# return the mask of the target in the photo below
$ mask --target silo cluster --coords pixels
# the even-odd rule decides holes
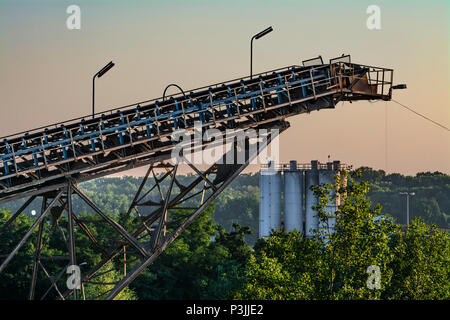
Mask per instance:
[[[334,232],[335,217],[330,217],[327,225],[319,225],[319,220],[316,212],[313,208],[319,201],[310,187],[314,185],[324,184],[332,184],[336,175],[342,168],[340,161],[335,161],[322,164],[315,160],[308,164],[298,165],[294,159],[288,164],[281,165],[275,168],[272,164],[260,170],[260,203],[259,226],[259,238],[268,237],[272,230],[276,230],[281,228],[283,218],[285,231],[291,231],[296,230],[303,233],[307,236],[312,236],[315,230],[328,227],[328,232]],[[330,202],[326,209],[327,212],[332,213],[336,212],[339,199],[339,195],[336,199]]]

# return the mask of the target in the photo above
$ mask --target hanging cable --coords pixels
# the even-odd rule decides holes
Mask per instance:
[[[393,99],[390,99],[394,102],[405,108],[410,111],[423,118],[446,130],[446,131],[450,131],[450,129],[439,123],[417,112],[401,103]]]
[[[388,166],[388,115],[387,100],[385,103],[385,142],[385,171],[387,174]]]

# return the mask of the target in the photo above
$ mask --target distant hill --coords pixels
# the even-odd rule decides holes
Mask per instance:
[[[369,195],[373,205],[380,203],[383,207],[382,213],[392,215],[398,223],[404,224],[406,220],[406,198],[398,193],[404,191],[415,192],[416,195],[411,198],[410,209],[411,221],[414,216],[421,216],[429,224],[435,224],[441,228],[450,228],[450,176],[439,172],[433,172],[419,173],[415,176],[405,176],[395,173],[386,175],[384,171],[363,167],[361,180],[368,181],[370,185]],[[246,237],[250,244],[255,242],[258,233],[259,197],[259,173],[254,174],[242,174],[227,188],[223,192],[215,201],[216,206],[214,216],[216,222],[230,231],[234,222],[249,227],[253,230],[253,235]],[[80,184],[81,188],[90,196],[99,207],[109,214],[117,214],[127,210],[143,178],[125,176],[112,178],[101,178]],[[81,202],[74,200],[74,212],[90,212],[89,208]],[[1,205],[0,208],[10,208],[14,211],[26,200],[22,199],[11,203]],[[189,175],[178,177],[181,183],[186,184],[193,177]],[[40,203],[36,200],[29,209],[39,211]],[[163,184],[162,189],[167,188],[167,184]]]
[[[450,176],[439,172],[429,172],[419,173],[414,176],[406,176],[396,173],[386,175],[383,170],[376,170],[366,167],[362,167],[362,176],[360,180],[369,182],[371,187],[368,195],[371,199],[373,203],[380,203],[383,207],[383,212],[391,215],[396,218],[397,223],[406,224],[406,201],[405,196],[398,193],[407,191],[416,193],[410,199],[410,219],[416,216],[421,216],[429,224],[435,224],[441,228],[450,228]]]

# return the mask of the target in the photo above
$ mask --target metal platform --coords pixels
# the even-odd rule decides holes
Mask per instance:
[[[322,109],[332,109],[339,101],[378,100],[391,100],[393,70],[389,69],[352,63],[349,56],[343,56],[323,63],[321,57],[304,61],[303,66],[291,66],[255,75],[251,78],[245,77],[193,90],[188,92],[126,106],[96,115],[91,119],[84,117],[0,138],[0,203],[26,197],[30,197],[5,225],[0,226],[0,232],[7,232],[7,228],[38,196],[42,198],[42,210],[36,222],[22,240],[0,265],[0,274],[35,229],[39,227],[38,240],[40,244],[44,220],[52,212],[54,224],[66,211],[69,222],[67,229],[68,234],[69,262],[60,268],[76,263],[76,249],[73,240],[74,226],[87,235],[104,259],[85,276],[82,283],[89,283],[106,263],[115,259],[116,263],[126,263],[117,260],[127,249],[141,257],[132,263],[128,262],[131,271],[126,273],[121,281],[99,298],[112,299],[151,263],[220,193],[256,157],[258,152],[248,152],[244,164],[213,164],[206,170],[200,170],[189,162],[189,166],[197,173],[189,185],[182,185],[176,180],[177,165],[168,163],[176,143],[171,135],[179,129],[194,130],[199,122],[203,129],[216,128],[224,135],[227,129],[279,129],[281,133],[290,126],[285,118]],[[141,166],[149,166],[147,173],[123,222],[104,213],[77,187],[77,183]],[[117,232],[117,238],[112,247],[104,249],[90,232],[88,226],[72,213],[72,196],[77,196]],[[184,220],[170,221],[170,210],[181,207],[188,201],[198,201],[196,206],[185,208],[189,212]],[[150,190],[159,190],[160,202],[145,200],[147,193],[142,195],[144,188],[151,180],[151,174],[154,180]],[[29,298],[34,296],[40,250],[38,245]],[[136,213],[139,221],[131,230],[124,228],[125,223]],[[69,296],[78,297],[76,289],[63,292],[57,290],[61,299]],[[165,195],[159,186],[165,178],[169,180],[169,189]],[[166,173],[161,177],[156,177],[154,168],[162,168]],[[139,207],[154,208],[143,216]],[[267,142],[275,138],[268,132]],[[165,234],[169,225],[173,233]],[[56,288],[56,279],[51,285]]]

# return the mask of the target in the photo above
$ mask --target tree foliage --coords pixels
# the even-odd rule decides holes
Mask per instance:
[[[381,205],[373,206],[367,195],[369,188],[367,182],[357,182],[351,177],[347,186],[342,186],[338,178],[334,184],[326,184],[315,187],[314,191],[320,201],[316,208],[321,227],[312,238],[305,238],[297,232],[273,232],[269,238],[260,240],[255,246],[255,250],[245,268],[244,286],[235,293],[235,298],[254,299],[450,299],[449,235],[433,226],[429,226],[417,217],[404,233],[400,226],[395,224],[392,218],[381,215]],[[368,277],[367,268],[373,265],[378,266],[381,274],[380,289],[369,288],[367,284]],[[334,232],[330,232],[329,224],[333,217],[329,210],[330,194],[340,194],[342,199],[334,217],[335,221]]]
[[[315,208],[322,228],[308,239],[298,232],[273,231],[270,237],[256,241],[259,191],[257,175],[242,175],[165,250],[117,299],[388,299],[450,299],[450,245],[448,233],[430,225],[430,221],[442,225],[450,207],[448,196],[448,176],[437,173],[425,173],[410,177],[363,168],[348,177],[348,182],[344,187],[338,177],[334,184],[321,185],[313,189],[320,202]],[[90,182],[82,187],[107,214],[123,217],[140,180],[131,176]],[[27,299],[35,249],[36,230],[0,276],[0,299]],[[42,250],[43,264],[50,275],[55,276],[65,267],[67,261],[49,258],[54,255],[58,256],[67,255],[66,245],[59,226],[66,230],[67,219],[62,215],[56,224],[52,214],[43,226],[45,245]],[[123,266],[109,263],[100,272],[101,276],[84,285],[86,299],[95,298],[111,287],[121,276]],[[22,213],[8,231],[0,234],[0,255],[3,259],[15,246],[33,223],[35,218]],[[81,273],[101,262],[102,255],[83,232],[76,225],[77,262],[86,264]],[[398,224],[404,208],[393,206],[392,195],[404,189],[416,192],[412,223],[406,228]],[[111,248],[116,234],[108,224],[87,222],[91,233],[104,248]],[[370,289],[366,283],[370,275],[367,271],[372,264],[379,267],[381,276],[380,289]],[[36,296],[41,298],[51,283],[40,268]],[[90,209],[74,203],[78,217],[84,221],[98,219]],[[341,195],[340,203],[334,215],[330,214],[330,196]],[[177,219],[188,215],[184,210],[170,210],[170,219]],[[0,228],[11,216],[10,210],[0,210]],[[137,252],[127,251],[127,260],[133,261],[137,256]],[[53,289],[46,297],[54,300],[58,295]],[[58,286],[65,288],[65,275],[58,282]],[[133,220],[124,226],[128,230],[133,230]],[[387,203],[387,209],[380,206],[377,202]],[[398,214],[394,218],[386,213]]]

